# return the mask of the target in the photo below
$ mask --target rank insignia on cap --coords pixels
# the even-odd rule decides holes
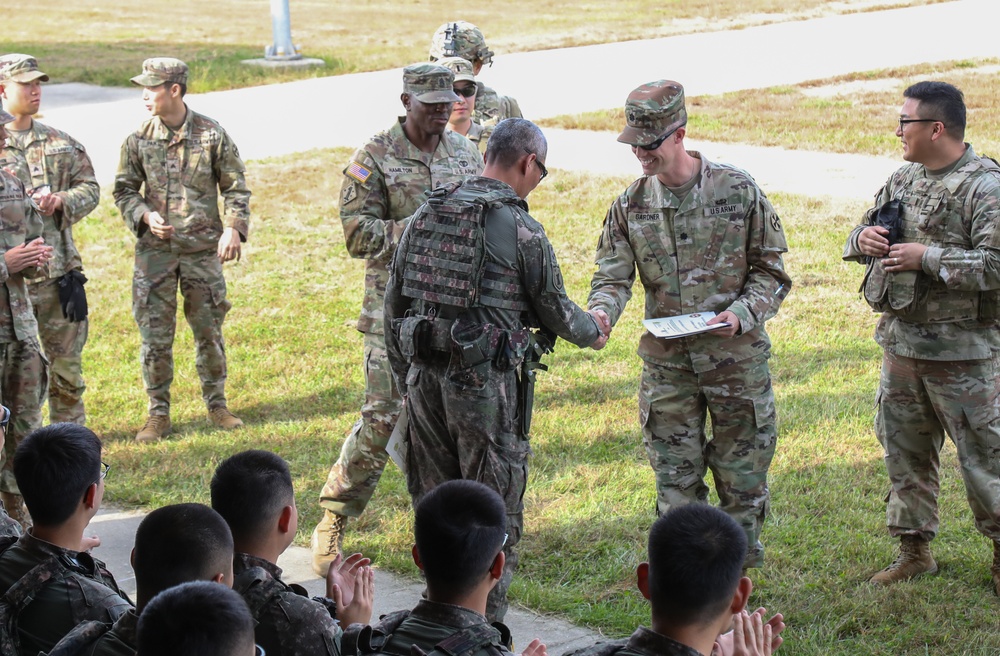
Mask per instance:
[[[352,161],[345,171],[345,174],[353,178],[362,184],[366,183],[372,172],[363,166],[357,163]]]

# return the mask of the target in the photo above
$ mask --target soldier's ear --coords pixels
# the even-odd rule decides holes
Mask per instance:
[[[423,567],[416,545],[414,544],[411,550],[413,560],[416,566],[423,572]]]
[[[636,570],[637,578],[637,587],[645,599],[650,599],[649,582],[649,562],[643,562],[638,565]]]
[[[402,103],[406,111],[410,111],[411,107],[410,94],[403,92],[400,97]]]

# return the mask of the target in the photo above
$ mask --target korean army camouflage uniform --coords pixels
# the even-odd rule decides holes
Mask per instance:
[[[243,553],[236,553],[234,563],[234,590],[244,598],[256,623],[255,640],[269,656],[339,656],[342,630],[336,618],[336,607],[332,600],[325,598],[309,598],[302,586],[285,584],[281,579],[282,570],[269,561]]]
[[[3,451],[3,464],[0,473],[0,492],[20,494],[12,470],[12,458],[16,447],[27,434],[42,425],[41,408],[47,395],[48,381],[48,367],[37,339],[38,327],[31,305],[25,277],[41,273],[38,269],[30,268],[11,275],[0,257],[0,316],[0,402],[12,411]],[[0,251],[4,252],[25,242],[42,236],[43,224],[34,204],[27,195],[23,183],[12,174],[0,167]],[[13,118],[0,109],[0,123],[5,123]]]
[[[701,164],[691,187],[676,194],[653,175],[635,180],[612,205],[605,220],[596,255],[597,271],[593,277],[588,307],[605,311],[614,325],[630,297],[637,270],[645,291],[645,318],[654,318],[701,312],[732,312],[740,319],[740,332],[729,340],[707,333],[667,341],[644,332],[637,351],[644,362],[639,394],[639,418],[650,463],[655,471],[659,514],[677,505],[708,500],[705,474],[711,469],[722,508],[740,524],[748,538],[747,568],[763,564],[763,547],[759,537],[770,506],[767,474],[776,446],[776,412],[768,365],[771,344],[763,323],[774,315],[792,283],[783,268],[782,255],[787,249],[780,219],[750,175],[737,167],[711,162],[698,153],[689,151]],[[675,82],[663,81],[637,88],[625,107],[630,129],[658,119],[668,132],[686,121],[682,87]],[[659,96],[659,101],[632,100],[636,94]],[[711,418],[711,438],[706,433],[706,411]],[[656,136],[647,136],[641,143],[655,142]]]
[[[59,640],[57,644],[44,656],[135,656],[137,649],[137,634],[138,614],[133,607],[124,613],[112,624],[93,620],[79,624]]]
[[[77,625],[94,620],[105,623],[114,622],[124,613],[134,608],[131,602],[119,588],[114,578],[101,561],[94,558],[88,553],[64,549],[26,534],[4,551],[0,559],[0,586],[23,605],[16,620],[20,643],[18,652],[23,656],[34,656],[50,649]],[[16,591],[8,590],[17,583]]]
[[[512,648],[510,629],[498,622],[490,624],[486,617],[473,610],[461,606],[422,599],[412,611],[399,611],[385,615],[372,627],[374,636],[370,645],[359,639],[356,652],[348,651],[345,640],[345,656],[362,656],[381,653],[397,655],[416,653],[411,649],[416,648],[425,654],[435,653],[453,656],[510,656]]]
[[[414,216],[393,259],[385,299],[386,339],[388,355],[396,381],[407,395],[408,439],[407,483],[415,507],[430,490],[451,479],[473,479],[496,491],[505,501],[508,522],[505,571],[487,601],[487,618],[502,621],[507,608],[506,596],[517,562],[516,548],[523,530],[523,497],[527,480],[529,436],[522,431],[518,369],[528,347],[528,327],[543,327],[579,347],[591,345],[601,335],[595,320],[567,297],[557,259],[542,226],[528,214],[527,206],[505,182],[475,176],[441,199],[446,206],[488,197],[484,231],[485,253],[482,278],[453,274],[465,264],[461,257],[444,253],[470,247],[452,234],[451,226],[436,228],[429,202]],[[475,301],[464,309],[446,301],[460,288],[478,289]],[[429,316],[424,344],[405,337]],[[472,363],[455,353],[474,348],[477,356]],[[422,274],[429,283],[421,286],[413,281]],[[458,279],[450,287],[440,282],[450,277]]]
[[[184,122],[177,130],[170,130],[157,115],[146,121],[123,142],[113,196],[127,227],[137,237],[133,283],[133,312],[142,340],[140,356],[143,378],[149,398],[149,415],[169,415],[171,385],[174,373],[172,352],[176,322],[178,283],[184,300],[184,314],[192,330],[196,346],[196,366],[202,388],[202,396],[209,410],[226,406],[225,387],[227,368],[222,326],[231,303],[227,298],[226,282],[216,248],[225,228],[234,228],[245,242],[248,235],[250,194],[245,181],[245,167],[234,142],[217,122],[188,108]],[[142,218],[144,213],[156,211],[176,230],[167,241],[156,237]],[[185,67],[179,60],[164,58],[146,61],[144,71],[151,62]],[[219,194],[223,197],[224,212],[219,213]]]
[[[86,423],[82,397],[86,387],[82,372],[82,351],[88,337],[88,321],[71,322],[64,317],[59,299],[59,279],[72,270],[82,271],[82,260],[73,239],[72,227],[95,209],[99,201],[99,188],[91,161],[82,145],[66,133],[33,120],[31,127],[23,132],[10,130],[6,145],[0,144],[0,168],[6,168],[20,179],[29,191],[48,185],[52,193],[62,196],[62,209],[50,216],[42,216],[44,242],[53,247],[52,258],[42,276],[27,281],[32,305],[38,324],[40,340],[49,364],[49,417],[52,422]],[[49,80],[47,76],[37,70],[36,59],[24,55],[8,55],[0,59],[0,81],[12,78]]]
[[[1000,543],[1000,420],[997,403],[1000,387],[997,365],[1000,345],[1000,166],[978,157],[969,144],[963,156],[943,174],[931,174],[922,164],[912,163],[897,170],[879,192],[865,222],[853,230],[846,243],[844,259],[867,263],[857,244],[859,233],[873,221],[880,207],[891,200],[899,200],[902,223],[901,241],[926,244],[921,271],[887,273],[879,259],[872,260],[863,288],[867,302],[881,313],[874,336],[885,352],[877,395],[876,434],[885,451],[885,462],[891,485],[887,509],[887,527],[891,536],[913,535],[928,541],[934,539],[939,523],[937,505],[939,454],[946,431],[956,445],[968,499],[979,532]]]
[[[362,308],[357,327],[364,335],[365,400],[361,410],[361,416],[343,445],[339,458],[332,467],[320,496],[320,505],[338,515],[358,517],[371,498],[388,457],[385,448],[401,409],[401,399],[395,388],[386,358],[382,316],[384,292],[388,276],[387,266],[407,220],[424,201],[431,190],[449,182],[457,182],[482,171],[482,157],[471,142],[456,133],[445,131],[434,153],[423,153],[407,139],[403,131],[401,118],[387,130],[377,134],[354,154],[344,172],[340,211],[348,251],[353,258],[365,259],[365,288]]]
[[[675,640],[644,627],[639,627],[628,639],[598,642],[594,645],[573,650],[567,652],[562,656],[702,656],[700,652]]]
[[[430,48],[430,60],[435,61],[448,57],[460,57],[474,63],[478,60],[485,66],[491,66],[494,52],[487,47],[483,33],[474,25],[465,21],[453,21],[440,26],[433,36]],[[481,82],[477,82],[476,106],[473,115],[473,122],[487,128],[492,127],[505,118],[523,118],[522,113],[517,100],[509,96],[503,96]]]

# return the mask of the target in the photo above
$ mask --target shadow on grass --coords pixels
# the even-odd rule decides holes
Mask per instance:
[[[170,56],[184,60],[190,67],[188,92],[198,93],[345,73],[345,63],[331,53],[316,53],[309,56],[325,60],[327,66],[297,69],[289,68],[268,68],[241,64],[242,60],[263,57],[263,47],[259,45],[214,45],[207,47],[202,43],[154,41],[116,41],[112,47],[102,42],[80,42],[64,41],[59,43],[45,42],[27,42],[9,43],[4,46],[7,52],[29,52],[43,63],[42,67],[54,83],[77,82],[108,86],[130,87],[130,78],[140,73],[142,63],[147,57]]]

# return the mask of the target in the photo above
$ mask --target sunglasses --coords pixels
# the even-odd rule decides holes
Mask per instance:
[[[464,87],[453,87],[454,93],[466,98],[472,97],[476,95],[477,89],[475,85],[471,85]]]
[[[684,126],[678,126],[663,135],[655,141],[647,145],[637,145],[637,147],[643,150],[647,151],[651,151],[655,150],[661,146],[665,141],[668,138],[678,129]]]

